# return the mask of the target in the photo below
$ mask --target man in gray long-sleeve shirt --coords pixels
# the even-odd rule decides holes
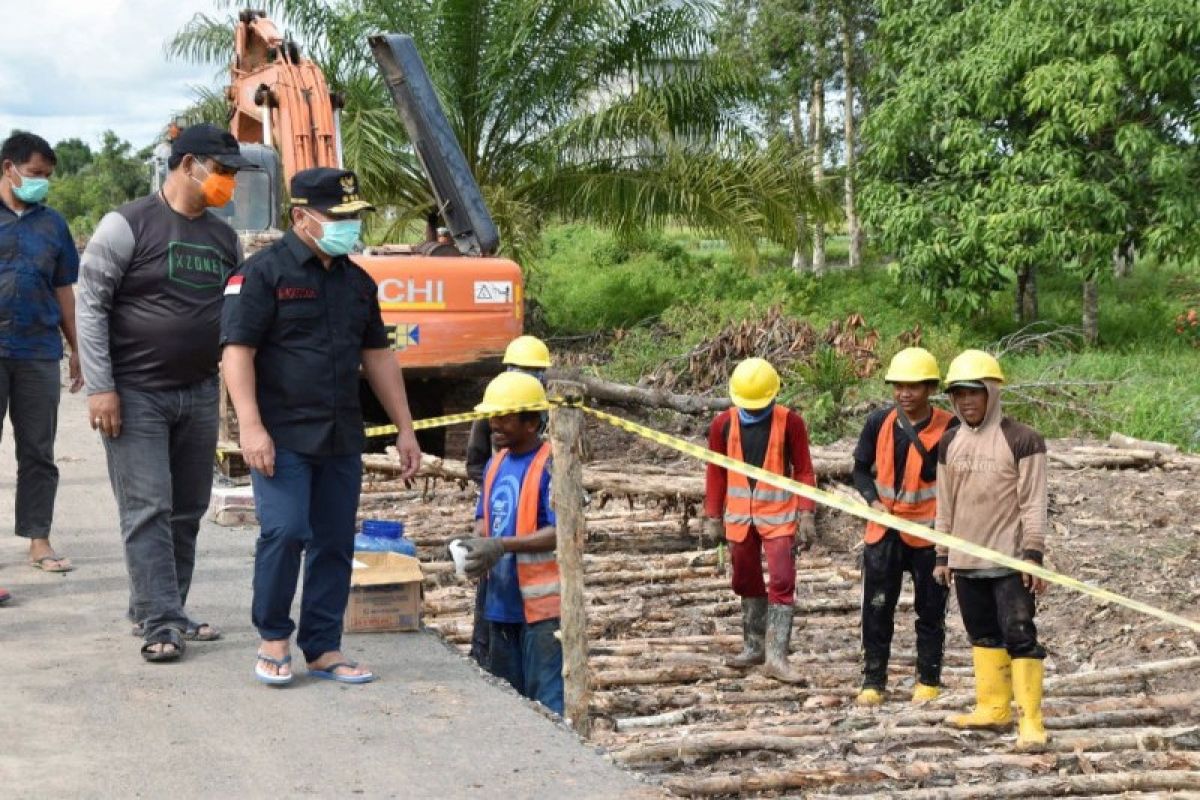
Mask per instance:
[[[117,502],[131,588],[129,616],[145,640],[141,652],[146,661],[175,661],[184,653],[184,638],[206,640],[220,635],[212,625],[190,622],[184,610],[192,578],[199,521],[209,502],[217,433],[219,334],[224,283],[241,259],[235,231],[206,209],[225,205],[232,196],[236,171],[247,164],[232,136],[211,125],[196,125],[182,132],[173,144],[168,176],[162,191],[127,204],[103,218],[83,255],[77,318],[92,426],[103,434],[110,477]]]

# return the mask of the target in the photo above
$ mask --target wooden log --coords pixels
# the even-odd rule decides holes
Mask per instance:
[[[695,713],[694,709],[686,708],[648,716],[618,718],[615,722],[616,731],[621,732],[651,728],[671,727],[683,724]]]
[[[597,689],[627,686],[650,685],[673,683],[686,683],[715,678],[737,678],[742,676],[742,671],[715,664],[681,664],[635,669],[626,669],[606,671],[597,671],[593,677],[593,683]]]
[[[1135,680],[1176,672],[1200,670],[1200,656],[1192,656],[1108,669],[1050,677],[1045,680],[1045,690],[1050,691],[1066,686],[1076,687],[1091,684]]]
[[[990,753],[986,755],[946,758],[930,753],[931,758],[925,759],[923,751],[908,751],[906,755],[912,759],[911,763],[877,764],[878,756],[872,756],[868,759],[848,758],[848,762],[831,768],[825,760],[822,769],[800,768],[767,770],[757,769],[751,773],[725,773],[717,775],[670,777],[663,784],[673,794],[691,797],[745,794],[755,792],[784,792],[849,783],[875,783],[886,779],[899,780],[926,780],[935,775],[951,775],[964,771],[987,770],[1002,767],[1023,769],[1038,773],[1072,769],[1080,760],[1092,761],[1108,757],[1108,753],[1034,754]],[[1170,770],[1171,764],[1166,758],[1153,758],[1153,754],[1146,754],[1142,757],[1157,769]],[[913,796],[901,794],[891,796]]]
[[[1194,691],[1165,695],[1153,695],[1134,697],[1114,697],[1086,704],[1079,708],[1080,713],[1095,713],[1127,709],[1131,706],[1139,707],[1160,708],[1170,710],[1194,710],[1200,707],[1200,691]]]
[[[934,774],[998,765],[1044,771],[1056,763],[1055,756],[995,754],[987,757],[988,762],[979,766],[972,766],[978,759],[967,758],[933,764],[926,762],[907,764],[890,763],[886,765],[873,764],[862,766],[846,764],[835,767],[764,770],[759,769],[751,773],[731,773],[698,777],[686,776],[668,778],[663,784],[671,793],[689,797],[701,797],[719,795],[740,795],[763,792],[782,792],[838,785],[875,783],[887,780],[923,780]]]
[[[563,650],[564,716],[579,734],[586,737],[589,732],[590,717],[588,711],[591,699],[591,677],[588,662],[588,627],[584,580],[583,553],[587,533],[583,507],[582,452],[583,412],[572,406],[554,406],[550,413],[550,435],[554,453],[551,490],[556,519],[556,554],[559,567],[561,604],[560,635]],[[551,392],[569,401],[582,399],[582,386],[567,382],[551,383]]]
[[[1136,439],[1114,431],[1110,436],[1108,440],[1111,445],[1120,448],[1152,451],[1170,456],[1178,453],[1179,449],[1177,445],[1161,442]]]
[[[1079,796],[1091,796],[1138,791],[1192,791],[1200,789],[1200,773],[1192,771],[1164,770],[1070,775],[1055,775],[995,783],[964,785],[888,793],[890,797],[906,800],[973,800],[977,798],[1009,798]]]
[[[631,407],[667,408],[681,413],[697,415],[718,412],[728,408],[731,403],[728,397],[707,397],[672,393],[662,389],[631,385],[608,381],[574,372],[554,369],[547,373],[551,379],[565,378],[580,385],[587,397],[615,405]]]
[[[1111,730],[1098,733],[1090,731],[1079,731],[1052,736],[1045,746],[1046,751],[1069,752],[1080,750],[1109,751],[1128,750],[1162,751],[1175,749],[1195,751],[1200,749],[1200,727],[1182,726],[1170,729],[1152,728],[1138,728],[1115,731]]]
[[[1159,708],[1135,708],[1056,717],[1050,716],[1044,718],[1044,725],[1049,730],[1082,729],[1096,729],[1150,725],[1170,721],[1171,715],[1168,710]]]
[[[724,753],[763,750],[779,752],[794,752],[821,748],[827,745],[829,740],[826,729],[817,730],[817,726],[801,726],[793,729],[784,729],[770,734],[753,731],[706,733],[641,744],[633,744],[613,751],[613,758],[624,764],[631,765],[665,761],[684,761]],[[842,735],[842,741],[856,743],[878,743],[886,740],[909,743],[954,742],[981,738],[984,734],[954,730],[947,727],[912,727],[893,729],[871,729]]]

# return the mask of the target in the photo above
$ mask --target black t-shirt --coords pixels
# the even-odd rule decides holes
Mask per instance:
[[[361,452],[365,441],[359,395],[359,376],[362,349],[386,349],[389,343],[381,316],[374,279],[347,257],[334,257],[328,271],[296,234],[289,231],[282,239],[249,258],[226,285],[220,344],[238,344],[256,348],[255,364],[257,400],[262,421],[278,446],[307,455],[346,455]]]
[[[872,469],[875,465],[878,439],[882,426],[894,407],[886,407],[868,415],[853,454],[855,464],[854,477],[855,487],[868,503],[878,499],[872,475]],[[894,489],[898,492],[902,484],[911,442],[897,421],[893,433]],[[922,461],[921,475],[922,481],[931,482],[936,479],[937,459],[937,447],[933,447]],[[913,425],[914,430],[919,434],[927,427],[932,418],[932,414],[927,419]],[[948,424],[948,429],[956,427],[959,423],[956,416]]]
[[[115,387],[154,391],[181,388],[216,376],[220,356],[219,337],[223,286],[241,258],[237,235],[225,222],[209,211],[194,218],[179,214],[158,192],[131,202],[104,217],[86,248],[80,290],[80,342],[89,392],[110,390]],[[108,333],[106,341],[97,332]]]

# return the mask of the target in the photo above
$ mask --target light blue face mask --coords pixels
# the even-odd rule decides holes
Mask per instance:
[[[740,423],[744,425],[753,425],[766,419],[773,413],[774,404],[773,402],[765,408],[757,411],[751,411],[740,408],[737,409]]]
[[[49,180],[45,178],[24,176],[14,165],[14,171],[21,179],[21,186],[12,185],[13,193],[17,199],[24,203],[34,204],[43,202],[47,197],[49,189]]]
[[[362,220],[334,220],[332,221],[320,221],[322,228],[322,236],[315,240],[318,247],[329,256],[343,256],[352,253],[361,236]]]

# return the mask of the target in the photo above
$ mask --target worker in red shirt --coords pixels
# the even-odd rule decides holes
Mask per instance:
[[[763,673],[786,683],[804,683],[803,678],[787,663],[794,612],[795,565],[793,548],[808,549],[815,535],[814,502],[790,492],[711,464],[707,467],[705,509],[708,532],[715,536],[721,531],[729,542],[733,591],[742,598],[744,650],[727,661],[730,666],[743,667],[765,664]],[[781,385],[778,373],[766,359],[752,358],[739,363],[732,373],[729,389],[734,408],[719,414],[710,427],[708,445],[713,451],[815,487],[815,480],[805,423],[799,414],[775,402]],[[764,585],[761,562],[764,549],[767,557],[769,583]]]

